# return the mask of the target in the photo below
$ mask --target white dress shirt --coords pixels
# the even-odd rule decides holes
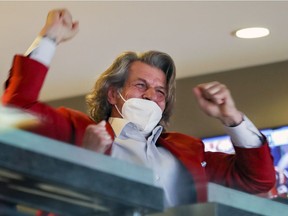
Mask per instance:
[[[111,156],[123,160],[152,169],[154,174],[154,185],[161,187],[164,191],[164,207],[170,207],[196,202],[193,180],[190,175],[178,159],[177,159],[166,149],[160,146],[156,146],[156,142],[162,131],[162,126],[156,126],[151,135],[146,138],[137,128],[133,123],[121,118],[109,118],[109,122],[114,130],[115,135],[115,139],[112,146]]]

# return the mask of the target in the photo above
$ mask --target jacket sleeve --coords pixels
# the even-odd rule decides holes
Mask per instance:
[[[229,187],[252,193],[261,193],[269,191],[273,187],[275,183],[275,171],[273,163],[273,159],[270,153],[270,149],[266,141],[261,147],[257,148],[244,148],[234,147],[236,154],[229,154],[210,152],[205,152],[205,159],[207,163],[206,170],[208,181],[214,182]]]
[[[13,60],[12,67],[10,71],[9,77],[5,84],[5,90],[2,99],[3,105],[17,107],[28,111],[40,117],[42,123],[39,127],[31,129],[32,132],[65,142],[71,143],[79,145],[82,139],[84,131],[87,125],[93,123],[92,120],[82,113],[65,108],[55,109],[44,103],[38,101],[39,95],[47,73],[48,72],[48,68],[42,64],[34,60],[24,56],[16,55]]]

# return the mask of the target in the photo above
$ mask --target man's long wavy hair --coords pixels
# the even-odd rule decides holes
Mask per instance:
[[[111,66],[107,70],[103,72],[97,80],[92,90],[86,97],[86,101],[88,106],[88,110],[91,118],[96,122],[100,122],[102,120],[108,120],[111,114],[112,106],[108,101],[108,91],[110,87],[121,90],[125,83],[128,76],[128,73],[132,63],[136,61],[139,61],[161,70],[165,73],[166,77],[167,92],[166,101],[166,106],[159,124],[163,126],[165,130],[169,123],[169,120],[172,114],[172,111],[175,100],[176,80],[175,82],[176,70],[175,65],[173,59],[167,54],[162,52],[156,51],[149,51],[142,53],[137,53],[129,51],[121,54],[116,58]]]

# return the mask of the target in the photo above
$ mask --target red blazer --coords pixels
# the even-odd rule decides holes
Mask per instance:
[[[270,150],[266,141],[261,147],[249,149],[235,147],[236,155],[231,155],[220,153],[204,152],[204,146],[201,140],[196,138],[179,133],[170,133],[162,133],[157,142],[157,145],[161,145],[171,152],[187,169],[190,172],[195,184],[197,201],[202,202],[206,201],[206,184],[208,181],[251,193],[259,193],[266,192],[274,186],[275,180],[275,174],[272,157],[270,154]],[[86,115],[78,111],[62,107],[63,108],[55,109],[37,100],[46,75],[48,68],[40,63],[26,57],[20,56],[15,56],[9,78],[6,82],[6,89],[1,102],[6,105],[11,105],[26,109],[37,114],[42,118],[44,123],[39,127],[33,130],[33,132],[55,139],[65,142],[80,146],[87,125],[96,123]],[[114,137],[113,130],[108,123],[106,126],[110,134]],[[200,163],[205,161],[207,165],[204,168]]]

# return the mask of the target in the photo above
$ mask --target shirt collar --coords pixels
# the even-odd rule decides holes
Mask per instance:
[[[110,117],[108,120],[108,121],[110,124],[112,128],[113,129],[116,136],[117,137],[119,136],[124,128],[129,122],[130,121],[126,121],[128,120],[122,118],[118,118]]]

